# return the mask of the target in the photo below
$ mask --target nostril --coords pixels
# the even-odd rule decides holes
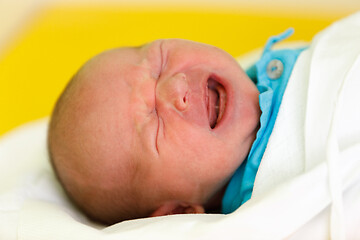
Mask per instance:
[[[179,99],[175,100],[175,106],[178,110],[182,111],[186,109],[187,107],[187,99],[186,94],[184,94],[186,95],[181,98],[177,98]]]
[[[176,109],[177,109],[181,111],[185,110],[186,108],[186,103],[184,102],[179,99],[180,100],[176,101],[174,105],[175,105]]]

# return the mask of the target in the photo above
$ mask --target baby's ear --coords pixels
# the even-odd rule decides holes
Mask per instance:
[[[150,215],[150,217],[163,216],[167,215],[180,214],[190,214],[201,213],[205,213],[204,207],[198,204],[194,204],[185,202],[175,201],[168,201],[163,204],[156,210]]]

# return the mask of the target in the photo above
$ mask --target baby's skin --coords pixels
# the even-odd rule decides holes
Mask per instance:
[[[49,148],[53,165],[59,179],[70,198],[92,219],[109,224],[128,219],[184,213],[199,213],[219,211],[223,194],[229,179],[246,157],[256,136],[259,123],[260,113],[257,88],[233,58],[224,51],[212,46],[180,39],[156,40],[142,47],[132,48],[121,48],[107,51],[95,57],[85,64],[73,78],[61,96],[54,110],[49,130]]]

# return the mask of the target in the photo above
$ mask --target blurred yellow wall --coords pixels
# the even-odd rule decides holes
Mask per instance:
[[[342,16],[338,15],[321,15],[281,14],[272,12],[258,11],[249,12],[239,9],[187,9],[163,8],[142,9],[131,7],[116,6],[92,7],[69,7],[59,6],[42,10],[26,24],[20,34],[9,43],[0,58],[0,135],[13,128],[25,122],[44,117],[49,115],[56,100],[66,83],[81,65],[88,59],[103,50],[120,46],[139,45],[160,38],[184,38],[215,45],[227,51],[235,57],[255,48],[262,47],[269,36],[280,33],[289,27],[295,27],[295,35],[289,40],[301,40],[310,41],[314,34]]]

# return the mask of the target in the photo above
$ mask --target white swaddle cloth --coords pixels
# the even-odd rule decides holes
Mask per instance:
[[[330,232],[326,233],[323,238],[341,239],[345,237],[345,224],[342,199],[342,193],[352,184],[360,185],[359,161],[360,127],[360,97],[356,90],[360,88],[360,14],[356,14],[334,24],[316,36],[308,49],[300,56],[289,82],[276,123],[256,179],[254,191],[254,198],[291,179],[300,174],[304,176],[318,169],[322,169],[323,176],[315,175],[312,181],[298,189],[310,200],[309,205],[302,205],[301,201],[307,201],[304,197],[300,198],[299,207],[300,211],[292,213],[299,217],[308,211],[319,212],[325,208],[315,205],[321,201],[331,202]],[[322,181],[322,185],[315,189],[318,180]],[[320,191],[311,195],[311,189]],[[353,168],[352,172],[343,171]],[[357,207],[360,214],[360,202]],[[359,216],[356,220],[360,225]]]
[[[360,96],[357,92],[360,87],[360,13],[338,22],[316,36],[311,46],[300,55],[295,65],[284,96],[275,125],[257,175],[252,198],[236,211],[228,215],[216,214],[178,215],[127,221],[108,227],[98,226],[89,221],[68,202],[54,176],[47,159],[46,150],[46,120],[31,126],[26,127],[8,135],[0,143],[0,206],[0,239],[143,239],[223,239],[306,239],[355,239],[359,237],[360,215],[360,137]]]

